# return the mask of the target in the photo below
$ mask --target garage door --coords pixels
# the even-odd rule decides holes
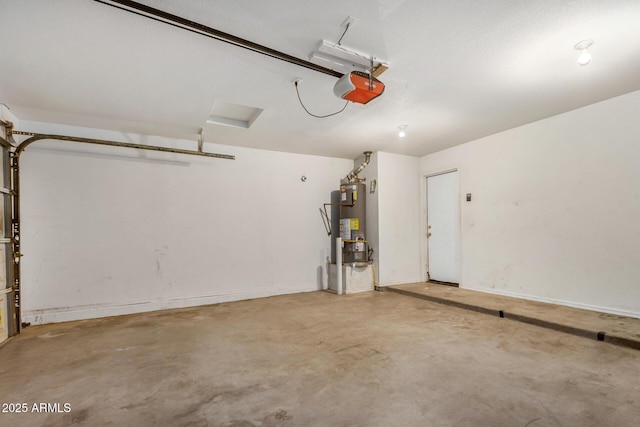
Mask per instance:
[[[12,273],[13,269],[12,254],[11,223],[11,213],[10,168],[10,146],[6,141],[6,130],[2,126],[2,139],[0,139],[0,173],[0,342],[4,341],[10,336],[15,335],[17,325],[14,317],[15,297],[12,291]]]

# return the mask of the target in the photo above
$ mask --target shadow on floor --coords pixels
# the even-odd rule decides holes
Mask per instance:
[[[469,290],[433,282],[428,282],[389,286],[384,289],[389,291],[434,302],[496,316],[554,330],[630,348],[640,350],[640,319],[609,314],[546,303],[515,298]]]

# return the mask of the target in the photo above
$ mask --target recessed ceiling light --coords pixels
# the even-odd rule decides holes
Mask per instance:
[[[405,137],[406,135],[405,129],[407,128],[407,125],[401,125],[397,128],[399,128],[399,131],[398,136],[401,138]]]
[[[587,65],[591,60],[591,55],[588,50],[589,47],[593,45],[594,41],[589,39],[578,42],[575,46],[575,49],[582,51],[578,59],[578,64],[582,66]]]

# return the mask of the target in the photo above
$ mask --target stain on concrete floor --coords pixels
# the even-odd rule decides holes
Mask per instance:
[[[636,426],[640,415],[640,352],[540,328],[391,293],[376,292],[339,296],[320,291],[201,307],[31,327],[0,349],[0,402],[56,402],[71,404],[70,413],[0,413],[0,425],[24,426],[103,425],[170,426],[470,426]]]

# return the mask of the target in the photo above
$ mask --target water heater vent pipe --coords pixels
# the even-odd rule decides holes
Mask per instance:
[[[359,166],[355,168],[343,179],[343,183],[351,183],[355,181],[357,182],[359,181],[358,174],[364,170],[369,163],[372,152],[370,151],[366,151],[362,154],[364,154],[365,158],[363,162]]]
[[[343,292],[343,281],[342,272],[343,272],[342,265],[343,267],[342,260],[342,249],[343,243],[341,237],[337,237],[336,240],[336,293],[340,296]]]

